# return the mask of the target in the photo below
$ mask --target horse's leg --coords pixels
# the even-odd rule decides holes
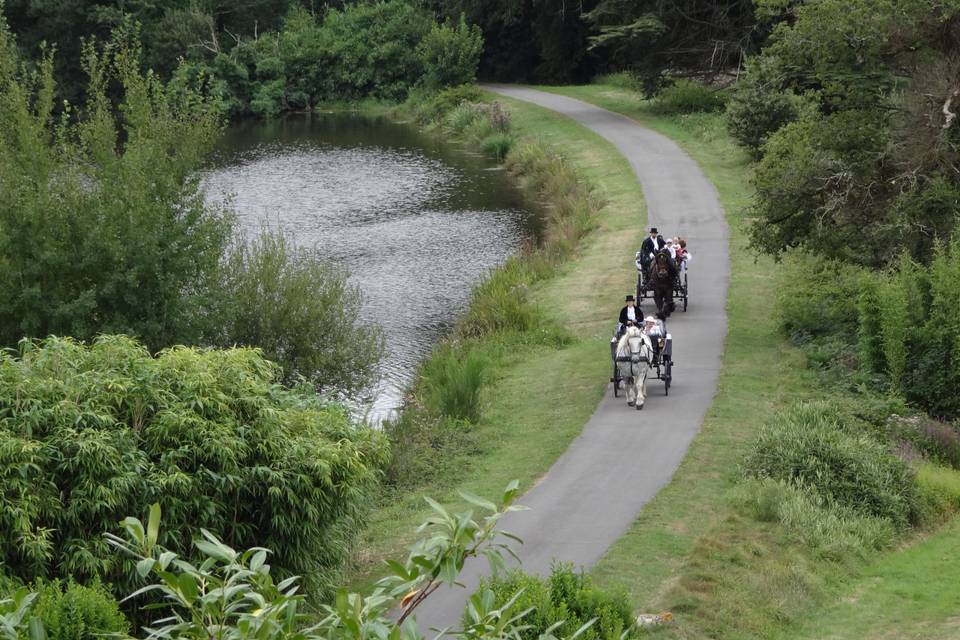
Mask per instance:
[[[635,405],[638,410],[643,408],[645,402],[646,392],[646,380],[648,369],[645,364],[641,373],[636,380],[636,388],[635,392],[636,396],[636,401]]]
[[[631,377],[625,380],[626,386],[626,394],[627,398],[628,406],[634,406],[636,400],[636,396],[635,379]]]

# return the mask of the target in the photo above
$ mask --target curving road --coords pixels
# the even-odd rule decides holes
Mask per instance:
[[[625,533],[643,507],[672,477],[701,424],[715,393],[726,331],[725,303],[729,276],[727,224],[717,194],[696,163],[673,142],[627,118],[574,99],[520,87],[493,85],[486,87],[510,98],[527,101],[570,117],[610,141],[629,162],[641,182],[648,208],[649,221],[663,232],[687,237],[693,259],[691,263],[689,313],[676,312],[668,323],[674,339],[674,378],[669,399],[663,399],[663,384],[657,380],[648,384],[649,401],[640,413],[626,406],[624,398],[614,399],[611,387],[578,437],[538,484],[518,501],[532,510],[510,515],[501,526],[525,540],[519,551],[525,570],[546,575],[554,558],[586,567],[596,563],[612,543]],[[486,560],[469,563],[460,578],[468,588],[441,588],[417,610],[418,625],[423,631],[457,624],[465,601],[487,569]],[[597,350],[607,353],[608,345],[598,343]]]

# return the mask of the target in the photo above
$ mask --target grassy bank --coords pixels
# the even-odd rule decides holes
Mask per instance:
[[[731,283],[727,306],[729,329],[718,396],[687,456],[671,483],[647,506],[627,535],[612,547],[593,572],[602,584],[626,587],[639,611],[673,610],[679,624],[657,631],[658,635],[687,638],[850,637],[868,627],[877,630],[877,637],[945,637],[956,630],[956,620],[947,616],[948,607],[923,584],[932,558],[949,553],[955,542],[956,524],[915,546],[879,554],[862,540],[883,540],[891,534],[882,521],[866,520],[847,547],[811,546],[808,533],[786,527],[775,515],[757,513],[771,507],[753,495],[753,508],[744,507],[745,486],[740,483],[740,467],[764,423],[797,400],[826,395],[855,406],[863,400],[842,389],[827,392],[821,377],[807,368],[805,355],[786,344],[779,330],[774,304],[779,283],[790,274],[768,259],[757,259],[746,247],[744,208],[749,198],[749,161],[728,139],[719,115],[695,114],[666,118],[655,115],[650,104],[617,87],[597,85],[585,87],[543,88],[620,112],[675,139],[695,158],[718,189],[731,226]],[[921,472],[918,490],[928,494],[933,483],[939,482],[941,494],[956,498],[955,473],[938,466],[935,481]],[[828,522],[824,511],[808,505],[799,519],[833,532],[854,527],[850,520]],[[888,607],[895,593],[917,603],[919,612],[906,613],[907,605]],[[862,600],[872,614],[852,616],[850,603]],[[908,545],[923,539],[923,532],[907,531]],[[954,589],[943,587],[943,598],[951,599]],[[784,509],[780,495],[775,509]],[[940,505],[947,515],[953,507]]]
[[[642,235],[645,217],[641,190],[629,167],[610,144],[570,120],[532,105],[497,98],[509,112],[511,148],[505,163],[546,210],[548,252],[511,261],[478,290],[454,337],[426,363],[423,373],[428,375],[435,362],[450,357],[478,361],[482,380],[476,419],[450,420],[423,406],[432,402],[424,377],[412,396],[404,417],[413,423],[393,427],[402,452],[392,469],[393,479],[371,519],[370,526],[360,543],[351,582],[360,587],[379,573],[380,559],[398,555],[425,514],[423,495],[430,495],[445,504],[458,504],[456,489],[492,496],[515,477],[524,489],[532,485],[567,447],[591,415],[603,393],[609,374],[609,355],[605,343],[624,294],[632,291],[632,254]],[[592,210],[587,221],[583,211],[569,211],[570,167],[574,167],[579,188],[588,192]],[[517,305],[508,317],[525,316],[521,327],[499,327],[489,318],[501,315],[508,303]],[[438,364],[433,374],[444,376]]]

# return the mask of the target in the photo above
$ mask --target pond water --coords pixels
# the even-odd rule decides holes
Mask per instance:
[[[385,330],[388,352],[382,371],[383,378],[360,407],[377,423],[398,407],[420,361],[449,330],[469,300],[471,289],[489,270],[502,263],[536,232],[536,219],[524,206],[519,192],[496,164],[389,119],[346,114],[314,115],[267,122],[243,123],[229,128],[204,175],[205,196],[211,203],[228,199],[244,231],[257,232],[263,224],[286,231],[298,244],[316,249],[323,256],[350,269],[351,281],[365,293],[364,320],[379,323]]]

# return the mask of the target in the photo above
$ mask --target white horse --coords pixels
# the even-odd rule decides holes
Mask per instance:
[[[639,410],[643,408],[646,395],[646,380],[653,351],[649,338],[638,328],[634,326],[629,326],[619,341],[616,350],[616,361],[620,374],[626,385],[626,393],[629,406],[634,406]]]

